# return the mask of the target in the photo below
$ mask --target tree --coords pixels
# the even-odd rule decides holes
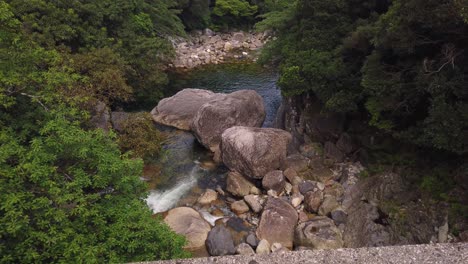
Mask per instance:
[[[415,144],[462,154],[468,152],[468,130],[466,80],[468,72],[467,55],[468,40],[465,36],[468,29],[466,21],[467,4],[465,0],[424,1],[420,0],[403,1],[369,0],[365,1],[349,0],[317,1],[298,0],[282,10],[273,8],[258,25],[262,29],[269,27],[277,31],[278,39],[268,45],[263,55],[265,60],[279,60],[281,73],[279,84],[285,96],[312,93],[318,97],[327,111],[350,113],[358,112],[370,115],[369,124],[395,137]],[[265,3],[281,4],[286,2],[270,0]]]
[[[111,132],[107,134],[100,130],[87,130],[83,128],[89,114],[80,107],[85,99],[70,92],[75,87],[79,88],[92,73],[87,76],[81,70],[90,67],[96,70],[96,74],[105,74],[107,70],[118,71],[119,67],[107,69],[101,66],[99,59],[78,69],[71,69],[62,53],[54,49],[47,49],[36,44],[29,35],[24,34],[21,28],[24,24],[14,17],[11,6],[1,0],[0,7],[0,197],[0,263],[58,262],[79,263],[125,262],[185,257],[186,253],[182,250],[185,240],[171,231],[160,219],[154,218],[142,199],[146,196],[146,184],[139,179],[142,173],[142,161],[121,153],[117,146],[115,134]]]

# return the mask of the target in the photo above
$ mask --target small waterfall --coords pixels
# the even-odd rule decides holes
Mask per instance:
[[[174,186],[166,190],[151,190],[146,202],[151,209],[155,213],[163,212],[173,208],[175,206],[182,196],[189,192],[191,188],[197,184],[197,180],[203,170],[196,164],[192,169],[188,176],[183,181],[179,182]]]

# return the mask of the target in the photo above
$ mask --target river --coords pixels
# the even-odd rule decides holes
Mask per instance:
[[[164,155],[158,160],[146,165],[143,177],[150,182],[151,188],[147,203],[154,213],[158,213],[166,211],[177,206],[193,206],[203,190],[208,188],[213,189],[220,187],[224,189],[227,169],[223,166],[217,166],[212,160],[211,154],[197,142],[192,134],[171,128],[159,126],[160,130],[168,137],[164,145]],[[266,117],[263,127],[271,127],[274,123],[274,119],[278,108],[281,102],[281,94],[276,85],[278,75],[275,71],[253,64],[227,64],[208,66],[172,76],[171,81],[173,94],[184,88],[195,88],[206,89],[218,92],[228,93],[243,89],[251,89],[256,91],[263,97],[266,110]],[[207,220],[212,222],[216,219],[212,215],[200,210]],[[230,214],[226,208],[219,208],[225,214]]]

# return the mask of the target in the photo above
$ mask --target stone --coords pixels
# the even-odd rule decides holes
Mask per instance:
[[[352,138],[349,134],[345,133],[342,133],[340,137],[336,143],[336,147],[340,150],[345,154],[348,155],[355,151],[357,148],[357,147]]]
[[[346,224],[347,218],[347,213],[342,209],[344,208],[338,207],[331,211],[331,217],[334,221],[337,226],[341,225],[342,224]]]
[[[248,206],[245,202],[246,201],[241,200],[239,201],[237,201],[231,204],[231,209],[236,215],[240,215],[249,211],[249,207]]]
[[[203,105],[209,101],[221,95],[211,91],[199,89],[185,89],[174,95],[174,96],[162,99],[158,104],[151,112],[152,117],[155,122],[165,125],[175,127],[182,130],[190,130],[190,127],[196,114],[201,107]]]
[[[300,146],[299,150],[302,155],[308,158],[312,158],[316,156],[321,156],[323,153],[323,148],[321,144],[319,143],[308,143],[310,144],[305,144]]]
[[[278,193],[276,191],[272,190],[268,190],[267,193],[268,196],[274,197],[278,197]]]
[[[238,33],[234,33],[232,39],[235,41],[242,43],[245,41],[245,36],[243,32],[236,32]]]
[[[269,172],[263,177],[262,181],[262,185],[264,189],[269,190],[273,190],[277,192],[278,194],[282,192],[284,190],[285,184],[285,177],[283,176],[283,172],[279,170],[275,170],[270,172]]]
[[[326,196],[325,194],[324,199],[318,211],[319,215],[328,216],[332,211],[338,207],[339,207],[339,205],[336,199],[336,197],[327,195]]]
[[[123,132],[124,126],[126,121],[127,121],[131,118],[131,114],[126,112],[111,112],[110,117],[111,115],[111,122],[113,129],[114,129],[119,132]]]
[[[292,183],[291,185],[288,181],[287,183],[286,181],[284,189],[287,195],[290,195],[293,189]]]
[[[263,239],[258,243],[258,245],[256,249],[256,253],[259,254],[266,254],[270,253],[270,244],[267,240]]]
[[[259,242],[259,241],[254,233],[250,233],[246,238],[246,243],[250,245],[251,247],[256,248],[258,246]]]
[[[191,208],[187,207],[179,207],[168,211],[167,215],[164,219],[164,221],[172,230],[178,234],[185,236],[188,242],[185,248],[189,250],[193,249],[197,249],[203,247],[211,228],[210,224],[206,221],[203,218],[198,212]]]
[[[191,126],[192,131],[200,143],[213,152],[219,152],[219,145],[221,142],[221,136],[226,129],[236,126],[259,127],[263,124],[266,114],[263,99],[256,91],[250,90],[240,90],[229,94],[225,94],[207,102],[200,107],[194,117]]]
[[[297,178],[298,176],[298,175],[296,171],[292,168],[287,168],[283,173],[283,175],[287,178],[290,183],[293,183],[296,176]]]
[[[262,194],[262,191],[258,188],[256,186],[252,186],[250,190],[250,194],[258,195]]]
[[[236,250],[232,236],[228,229],[222,225],[218,225],[213,228],[208,234],[206,242],[207,250],[211,256],[217,256],[232,255],[236,253]]]
[[[304,196],[301,194],[296,194],[291,197],[291,202],[292,206],[296,208],[297,207],[301,204],[302,204],[303,200],[304,200]]]
[[[323,193],[319,191],[309,191],[304,195],[304,199],[305,209],[312,213],[314,213],[318,212],[319,209],[322,202],[323,197]]]
[[[273,243],[271,246],[271,251],[274,253],[278,252],[282,252],[287,251],[284,246],[280,243]]]
[[[301,172],[309,169],[309,165],[310,161],[309,159],[299,154],[294,154],[287,157],[284,164],[284,169],[290,168],[295,170],[297,174]]]
[[[238,245],[236,249],[236,253],[240,255],[251,255],[255,254],[255,252],[249,244],[245,243],[242,243]]]
[[[224,51],[228,52],[232,50],[233,48],[233,44],[232,46],[231,42],[225,42],[224,47]]]
[[[210,204],[218,199],[218,194],[216,191],[209,189],[207,189],[199,198],[197,202],[202,205],[205,205]]]
[[[237,172],[229,172],[227,178],[227,185],[226,190],[233,195],[239,197],[243,197],[249,194],[252,188],[255,187],[251,182],[246,179],[240,174]]]
[[[259,225],[256,231],[257,237],[260,239],[266,239],[270,244],[275,243],[280,243],[284,246],[291,249],[293,247],[294,229],[298,221],[298,215],[295,209],[288,203],[278,198],[269,197],[260,219]]]
[[[313,249],[335,249],[343,247],[343,241],[341,233],[339,229],[335,225],[333,221],[329,218],[321,216],[319,216],[302,223],[299,223],[295,230],[294,240],[295,246],[306,247]]]
[[[248,195],[244,197],[244,199],[245,201],[252,210],[253,212],[257,213],[261,212],[262,208],[262,207],[259,196],[257,195]]]
[[[210,29],[208,28],[206,28],[203,33],[204,33],[205,36],[209,36],[210,37],[214,36],[215,33]]]
[[[256,179],[260,179],[264,177],[266,173],[280,168],[286,158],[287,151],[287,147],[292,138],[290,134],[283,130],[268,128],[257,128],[236,126],[225,130],[222,136],[221,150],[223,163],[233,171],[237,171],[248,177]]]
[[[99,128],[105,131],[109,131],[109,130],[111,126],[111,120],[110,111],[106,104],[104,102],[98,101],[97,101],[93,108],[91,112],[91,117],[90,122],[94,127]]]
[[[345,156],[341,150],[336,147],[336,145],[329,141],[325,143],[324,150],[324,154],[326,158],[329,158],[334,160],[337,162],[343,162],[345,157]]]
[[[300,193],[304,195],[309,192],[312,191],[317,191],[319,190],[318,186],[318,182],[314,181],[307,180],[302,182],[298,185]]]

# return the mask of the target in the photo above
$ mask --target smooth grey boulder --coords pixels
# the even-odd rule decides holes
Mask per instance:
[[[211,256],[217,256],[232,255],[236,253],[236,250],[232,236],[228,229],[222,225],[218,225],[211,230],[208,235],[206,242],[207,250]]]
[[[236,126],[225,130],[222,136],[221,152],[223,163],[229,168],[234,171],[238,171],[243,175],[256,179],[261,179],[269,172],[280,168],[286,159],[287,147],[291,140],[291,135],[287,131],[270,128],[257,128]]]
[[[343,247],[343,241],[341,233],[334,223],[330,218],[326,217],[319,216],[311,219],[305,222],[298,224],[295,230],[294,243],[296,247],[305,247],[315,249],[334,249]]]
[[[251,255],[255,254],[255,252],[249,244],[245,243],[240,243],[236,248],[236,253],[240,255]]]
[[[263,177],[262,181],[262,185],[265,190],[273,190],[277,192],[279,194],[284,190],[286,182],[282,171],[278,170],[274,170],[274,171],[269,172]]]
[[[158,104],[151,112],[152,117],[155,122],[165,125],[174,127],[183,130],[189,130],[194,117],[202,105],[216,98],[223,96],[223,94],[218,94],[208,90],[187,88],[170,97],[162,99]]]
[[[250,90],[242,90],[227,94],[221,95],[214,100],[207,102],[200,107],[194,116],[191,128],[199,142],[216,154],[219,152],[219,145],[221,142],[221,134],[227,129],[236,126],[259,127],[263,124],[266,114],[263,99],[256,91]]]
[[[211,228],[210,224],[206,221],[203,218],[198,212],[191,208],[187,207],[179,207],[168,211],[167,215],[164,219],[164,222],[175,232],[186,237],[188,244],[184,247],[187,249],[197,249],[203,247],[207,238],[209,232]]]
[[[280,243],[284,246],[290,249],[293,247],[294,229],[298,221],[298,215],[295,209],[287,202],[279,198],[269,197],[264,210],[261,216],[260,222],[256,232],[258,239],[262,240],[265,239],[271,244],[276,243]]]

